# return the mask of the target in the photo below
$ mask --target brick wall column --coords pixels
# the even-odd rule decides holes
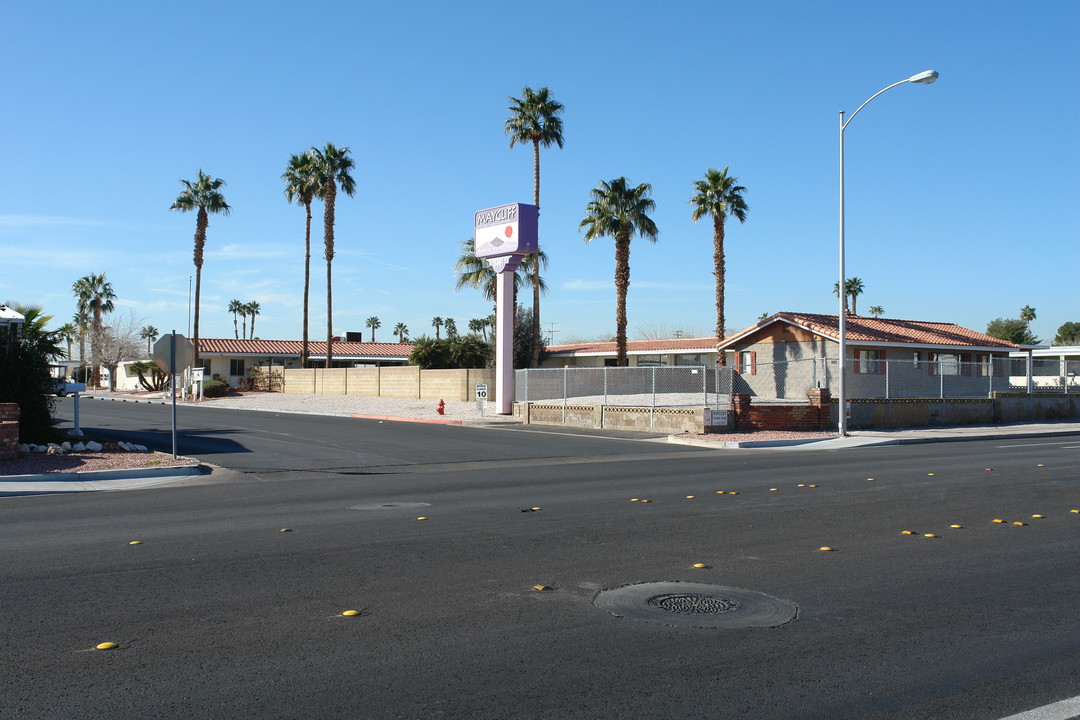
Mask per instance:
[[[0,461],[16,458],[18,453],[20,407],[15,403],[0,403]]]

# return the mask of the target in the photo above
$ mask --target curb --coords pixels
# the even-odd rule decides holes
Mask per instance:
[[[988,440],[997,441],[1026,438],[1038,438],[1072,436],[1080,436],[1080,431],[1074,430],[1049,431],[1040,430],[1027,433],[1023,432],[999,433],[980,435],[964,435],[913,437],[888,437],[852,435],[842,439],[838,437],[763,441],[742,441],[738,442],[701,440],[690,438],[679,438],[673,435],[667,437],[667,442],[713,449],[791,449],[828,443],[834,445],[823,447],[808,447],[804,449],[839,449],[955,442]]]
[[[383,416],[356,414],[350,414],[349,417],[360,419],[384,421],[405,422],[431,424],[454,425],[462,425],[464,421],[451,419],[427,419],[389,416]]]
[[[61,493],[134,489],[152,486],[203,474],[204,466],[193,460],[192,465],[122,470],[103,470],[0,476],[0,496]]]

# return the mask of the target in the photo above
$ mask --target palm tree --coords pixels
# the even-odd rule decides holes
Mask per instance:
[[[88,330],[91,320],[89,309],[79,306],[72,319],[72,324],[76,326],[80,352],[79,359],[81,368],[85,366],[85,342]]]
[[[534,161],[534,205],[540,206],[540,146],[549,147],[554,143],[563,148],[563,123],[559,115],[564,109],[562,104],[554,100],[549,89],[545,86],[537,91],[525,86],[522,91],[522,98],[509,98],[511,103],[507,110],[511,113],[505,124],[505,134],[510,136],[510,148],[518,143],[532,142]],[[530,367],[539,367],[540,341],[540,295],[542,290],[539,273],[533,273],[533,352]]]
[[[439,316],[435,316],[432,320],[432,325],[436,331],[436,340],[441,340],[440,331],[443,326],[444,322],[443,318]]]
[[[1026,328],[1030,331],[1030,324],[1032,320],[1036,319],[1036,309],[1026,304],[1020,311],[1020,320],[1024,323]]]
[[[355,167],[347,146],[339,148],[328,142],[323,149],[312,148],[313,168],[318,185],[321,189],[320,196],[324,203],[324,254],[327,264],[327,326],[325,367],[330,369],[332,360],[332,262],[335,253],[334,238],[335,209],[338,186],[350,197],[355,194],[355,182],[349,172]]]
[[[66,343],[66,359],[71,360],[72,347],[73,343],[79,336],[79,328],[73,323],[69,322],[59,327],[55,332],[58,338],[62,340]]]
[[[366,327],[370,328],[372,332],[372,338],[371,342],[374,343],[376,342],[376,330],[381,327],[381,320],[376,316],[372,316],[367,319],[365,323]]]
[[[152,325],[146,325],[139,332],[139,338],[147,340],[147,356],[151,356],[151,344],[159,338],[160,334],[158,329]]]
[[[881,305],[876,305],[870,307],[868,311],[872,317],[877,318],[883,315],[885,311]]]
[[[487,325],[488,327],[487,319],[480,319],[474,318],[469,321],[468,326],[470,332],[474,334],[482,334],[483,339],[487,341]]]
[[[704,179],[695,181],[694,186],[696,193],[689,203],[693,206],[692,219],[695,223],[704,216],[711,215],[713,222],[715,296],[717,325],[716,330],[717,339],[723,340],[726,336],[725,329],[725,220],[729,215],[744,223],[749,209],[741,194],[747,189],[738,185],[736,178],[728,174],[729,167],[725,167],[722,171],[710,168],[705,174]],[[720,365],[726,364],[725,354],[721,352],[718,361]]]
[[[251,318],[251,328],[248,337],[250,339],[254,339],[255,318],[261,311],[260,303],[256,301],[252,301],[243,305],[245,314]]]
[[[483,297],[493,303],[496,302],[497,274],[486,260],[477,257],[474,253],[474,239],[471,238],[462,242],[461,254],[455,264],[455,271],[457,275],[455,290],[460,290],[466,287],[480,290]],[[541,268],[546,268],[548,263],[547,255],[542,249],[535,254],[527,256],[515,272],[513,287],[515,315],[517,306],[516,298],[522,282],[522,273],[525,273],[526,279],[531,282],[533,265],[538,258]],[[540,292],[547,292],[546,282],[539,277]]]
[[[234,316],[234,335],[235,339],[239,339],[239,331],[237,323],[238,315],[245,314],[244,305],[239,299],[233,299],[228,306],[228,311]]]
[[[447,318],[444,323],[445,328],[447,333],[448,339],[452,339],[457,337],[458,333],[456,325],[456,321],[452,318]]]
[[[845,311],[852,315],[857,315],[856,306],[856,297],[864,292],[864,282],[858,277],[848,278],[845,282],[845,299],[844,303]],[[834,283],[834,295],[839,297],[839,282]],[[850,309],[848,303],[848,298],[851,298]]]
[[[408,328],[404,323],[400,322],[394,326],[393,333],[399,337],[399,343],[404,343],[408,334]]]
[[[301,154],[295,154],[291,156],[285,173],[281,176],[285,183],[285,195],[288,202],[298,202],[304,206],[306,215],[305,234],[304,290],[303,295],[303,335],[301,355],[301,367],[307,367],[309,334],[308,329],[309,307],[310,271],[311,202],[316,198],[321,197],[322,188],[316,171],[314,154],[310,151]]]
[[[647,182],[631,188],[626,177],[619,177],[609,182],[601,181],[597,188],[590,191],[591,198],[579,227],[585,229],[584,240],[588,242],[599,237],[612,237],[615,242],[615,282],[617,297],[616,324],[617,366],[627,365],[626,342],[626,298],[630,280],[629,256],[631,237],[636,234],[655,242],[659,234],[655,223],[647,214],[655,209],[655,202],[648,197],[652,188]]]
[[[91,335],[92,386],[98,387],[100,383],[100,373],[99,360],[102,338],[102,317],[114,310],[116,296],[111,284],[106,279],[105,273],[87,275],[76,281],[72,286],[80,311],[84,311],[92,316]]]
[[[199,354],[201,278],[207,229],[209,222],[209,213],[229,215],[231,209],[220,190],[225,184],[223,180],[208,176],[200,169],[196,181],[181,180],[184,189],[169,209],[184,212],[197,210],[197,220],[194,241],[194,263],[196,270],[193,340],[194,349],[193,367],[200,367]]]
[[[862,280],[856,276],[847,280],[845,284],[846,294],[851,297],[851,315],[857,316],[857,296],[864,292],[864,285]]]

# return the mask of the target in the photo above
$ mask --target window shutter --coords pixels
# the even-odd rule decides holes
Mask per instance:
[[[852,351],[854,357],[853,370],[854,374],[861,374],[861,364],[860,360],[862,351],[856,349]]]
[[[928,373],[931,377],[937,374],[938,353],[928,352],[928,360],[927,364],[928,368]]]
[[[882,348],[879,352],[879,374],[883,375],[886,374],[886,350]]]
[[[742,357],[742,352],[737,350],[734,354],[735,364],[735,372],[741,374],[742,372],[742,367],[741,363]]]
[[[750,356],[750,375],[757,375],[757,370],[756,363],[757,365],[756,356],[756,351],[751,351]]]

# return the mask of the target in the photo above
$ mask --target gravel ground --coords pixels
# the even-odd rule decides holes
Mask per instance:
[[[101,470],[136,469],[151,467],[179,467],[195,464],[194,460],[181,457],[174,460],[170,454],[153,452],[149,453],[133,453],[121,452],[87,452],[58,455],[31,454],[21,456],[15,460],[0,462],[0,476]]]
[[[444,415],[439,415],[436,409],[439,401],[346,395],[315,395],[259,392],[236,393],[224,398],[205,399],[199,404],[219,407],[306,412],[321,414],[362,415],[432,420],[456,420],[465,423],[510,423],[519,422],[512,416],[499,415],[494,403],[486,403],[482,412],[477,402],[455,401],[445,401]]]

